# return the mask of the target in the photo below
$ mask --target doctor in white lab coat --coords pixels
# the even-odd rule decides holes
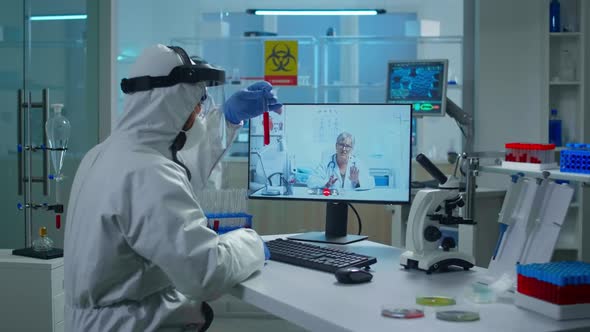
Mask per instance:
[[[336,153],[330,155],[327,159],[322,161],[316,168],[310,176],[307,182],[308,188],[324,188],[344,190],[364,190],[374,188],[375,184],[374,179],[369,173],[368,169],[363,165],[362,161],[355,157],[353,153],[355,144],[355,139],[353,135],[347,132],[342,132],[337,136],[335,147]]]

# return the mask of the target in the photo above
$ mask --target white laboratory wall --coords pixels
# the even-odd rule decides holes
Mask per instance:
[[[543,2],[536,0],[477,0],[476,9],[475,102],[474,124],[475,128],[475,151],[503,151],[504,143],[514,141],[542,141],[547,124],[541,123],[542,113],[549,112],[543,106],[544,73],[545,61],[542,56],[547,41],[542,37],[542,20],[547,18]],[[496,186],[499,182],[503,185],[507,181],[498,181],[498,177],[482,175],[479,181],[483,186]]]
[[[418,120],[418,152],[426,154],[430,158],[436,161],[446,161],[448,152],[462,152],[462,134],[454,120],[446,115],[442,117],[431,117]],[[422,0],[417,12],[419,21],[429,23],[422,24],[423,30],[429,26],[436,26],[440,36],[463,36],[463,0],[442,0],[436,1]],[[429,59],[445,58],[449,60],[449,79],[457,80],[458,86],[449,86],[447,94],[457,105],[462,106],[463,92],[463,65],[464,61],[462,49],[458,48],[456,43],[444,45],[420,44],[418,48],[418,58]],[[435,36],[431,31],[421,31],[430,36]]]
[[[480,44],[477,50],[476,75],[477,86],[476,93],[476,102],[477,112],[475,116],[476,139],[475,146],[477,150],[501,150],[507,141],[540,141],[547,124],[541,122],[540,112],[549,112],[543,107],[544,71],[545,63],[541,55],[547,41],[542,38],[542,20],[546,18],[542,2],[535,0],[522,0],[518,1],[504,0],[481,0],[479,4],[479,22],[477,36]]]

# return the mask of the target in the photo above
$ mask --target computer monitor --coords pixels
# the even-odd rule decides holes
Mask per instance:
[[[270,144],[264,145],[264,133],[262,116],[250,120],[249,136],[249,198],[258,199],[326,201],[327,205],[325,232],[311,232],[295,237],[299,240],[334,243],[347,243],[363,240],[366,236],[347,235],[348,202],[387,204],[401,204],[410,202],[411,137],[411,105],[379,104],[286,104],[281,115],[270,112]]]
[[[387,97],[386,102],[394,104],[411,104],[412,108],[413,116],[441,116],[445,115],[448,64],[448,60],[444,59],[438,60],[423,60],[401,61],[392,61],[388,63]]]

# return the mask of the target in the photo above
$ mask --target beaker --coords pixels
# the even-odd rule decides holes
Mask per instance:
[[[567,49],[562,49],[560,57],[559,75],[561,81],[576,81],[576,65],[574,57],[573,52]]]

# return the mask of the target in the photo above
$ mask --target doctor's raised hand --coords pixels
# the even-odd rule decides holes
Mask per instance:
[[[256,117],[268,111],[273,111],[279,114],[282,112],[282,104],[278,102],[276,97],[272,90],[272,85],[264,80],[253,84],[246,88],[235,93],[227,99],[223,109],[225,117],[230,123],[237,124],[241,123],[241,121]]]
[[[359,181],[359,169],[355,166],[357,165],[354,165],[350,167],[350,173],[349,178],[350,176],[350,181],[353,187],[356,188],[360,186]]]
[[[332,174],[324,187],[327,188],[331,188],[338,180],[339,179],[335,176],[333,175]]]

